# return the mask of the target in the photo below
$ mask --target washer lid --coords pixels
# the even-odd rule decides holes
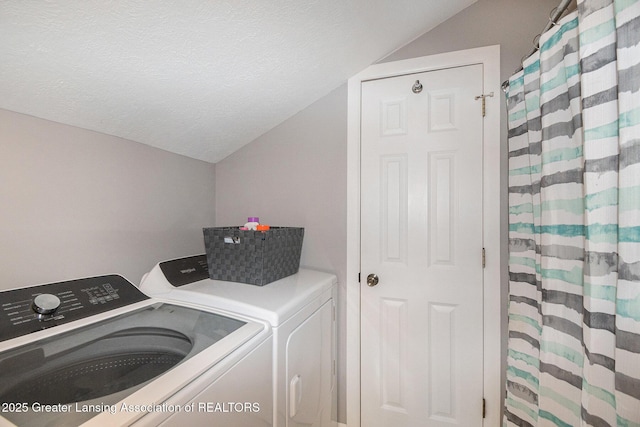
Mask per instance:
[[[318,298],[330,298],[331,289],[337,282],[336,275],[307,269],[300,269],[298,273],[270,283],[264,286],[258,286],[247,284],[206,279],[193,282],[176,287],[169,282],[158,264],[152,270],[143,280],[140,286],[145,293],[152,296],[161,296],[165,298],[205,305],[214,308],[233,312],[252,317],[266,320],[274,327],[278,326],[311,302]]]
[[[271,335],[267,323],[229,317],[200,308],[148,300],[122,309],[100,314],[0,343],[0,401],[13,402],[33,408],[49,405],[60,409],[54,412],[34,410],[1,413],[0,425],[36,426],[55,425],[130,425],[138,418],[146,413],[144,407],[162,403],[222,360],[235,360]],[[82,410],[87,407],[108,409]]]

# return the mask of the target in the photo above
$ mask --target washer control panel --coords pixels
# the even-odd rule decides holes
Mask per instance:
[[[48,284],[0,292],[0,341],[3,341],[101,313],[145,300],[149,298],[136,287],[121,276],[117,275],[109,275]]]

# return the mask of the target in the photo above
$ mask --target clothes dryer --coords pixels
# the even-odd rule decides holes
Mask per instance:
[[[121,276],[108,275],[16,289],[0,291],[0,425],[5,426],[168,426],[200,425],[267,426],[272,424],[272,344],[270,326],[265,322],[188,303],[167,302],[149,297]]]
[[[217,310],[223,310],[247,317],[266,321],[271,325],[273,333],[274,425],[280,427],[323,427],[333,425],[336,418],[336,304],[337,280],[335,275],[308,269],[300,269],[298,273],[262,286],[208,279],[206,255],[198,255],[158,263],[143,279],[140,286],[145,293],[168,300],[202,304]]]

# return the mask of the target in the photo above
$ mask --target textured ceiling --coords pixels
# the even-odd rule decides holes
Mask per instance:
[[[191,157],[215,163],[333,90],[350,77],[476,1],[470,0],[191,0],[138,1],[72,0],[45,1],[1,0],[0,5],[0,108],[6,109],[125,138]]]

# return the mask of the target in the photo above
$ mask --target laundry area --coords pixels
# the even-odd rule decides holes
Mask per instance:
[[[0,426],[448,427],[640,425],[640,209],[639,128],[640,0],[358,0],[244,1],[5,1],[0,3]]]
[[[336,417],[336,276],[304,269],[263,286],[211,280],[205,254],[158,263],[144,278],[139,287],[118,275],[101,276],[10,290],[2,292],[0,363],[3,378],[0,393],[3,404],[1,425],[127,425],[154,426],[205,425],[211,420],[233,426],[305,425],[329,426]]]

